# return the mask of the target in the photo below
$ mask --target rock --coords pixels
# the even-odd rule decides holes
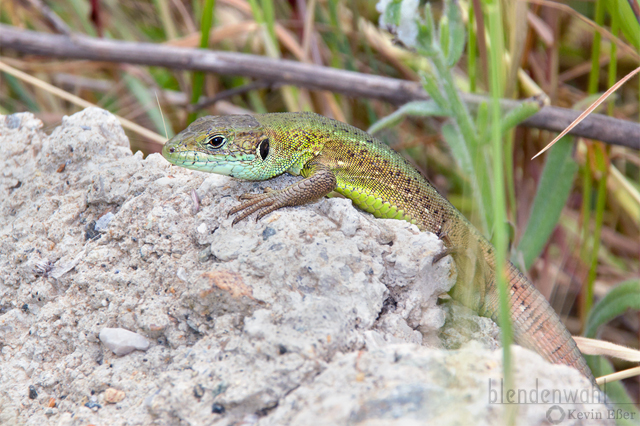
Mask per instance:
[[[500,417],[504,414],[505,402],[500,391],[502,383],[501,351],[489,351],[475,341],[463,350],[447,351],[406,344],[390,345],[370,351],[338,354],[326,369],[311,382],[304,384],[286,397],[262,425],[344,425],[348,424],[367,425],[491,425],[500,424]],[[609,414],[604,404],[589,406],[591,395],[585,394],[584,406],[568,404],[566,399],[553,401],[550,396],[542,402],[542,389],[555,389],[559,392],[574,392],[584,387],[584,381],[568,367],[555,365],[551,366],[541,361],[539,355],[514,345],[513,357],[516,365],[527,366],[516,369],[515,395],[511,400],[521,402],[517,407],[517,425],[550,425],[548,411],[557,409],[567,415],[580,412],[604,419],[601,423],[594,421],[588,424],[605,424]],[[560,385],[553,374],[561,375],[566,381]]]
[[[284,177],[267,182],[245,182],[171,166],[159,155],[131,154],[127,139],[114,115],[92,107],[67,118],[49,136],[42,131],[42,123],[29,113],[0,117],[0,401],[0,424],[37,425],[135,424],[144,425],[205,424],[309,425],[450,424],[494,424],[507,407],[491,399],[500,385],[501,360],[495,323],[467,312],[451,302],[438,304],[438,296],[448,291],[456,279],[449,257],[432,265],[433,256],[443,250],[439,239],[403,221],[378,220],[354,208],[349,200],[334,198],[274,212],[257,223],[251,218],[232,227],[227,212],[242,193],[280,187],[299,178]],[[569,367],[552,366],[535,354],[514,346],[517,389],[590,389],[590,383]],[[145,352],[134,351],[123,357],[103,349],[102,341],[106,328],[126,329],[153,340]],[[520,405],[519,425],[547,424],[548,403]],[[558,406],[567,412],[603,413],[605,405],[563,402]],[[111,388],[127,394],[118,403]],[[29,385],[37,389],[36,399],[29,399]],[[586,419],[581,424],[604,424]],[[54,397],[56,408],[46,405]]]
[[[127,355],[133,351],[136,350],[146,351],[149,347],[149,341],[143,336],[125,329],[119,328],[105,328],[100,331],[99,338],[101,342],[115,354],[119,356]]]
[[[115,404],[122,401],[125,397],[125,392],[122,391],[117,389],[111,388],[109,388],[105,390],[104,395],[104,399],[105,403]]]

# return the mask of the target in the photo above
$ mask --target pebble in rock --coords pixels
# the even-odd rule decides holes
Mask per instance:
[[[109,388],[105,390],[104,397],[105,402],[111,404],[115,404],[122,401],[125,397],[125,392],[114,388]]]
[[[125,329],[119,328],[105,328],[100,331],[99,338],[101,342],[115,354],[121,356],[128,354],[136,349],[146,351],[149,347],[149,341],[143,336]]]

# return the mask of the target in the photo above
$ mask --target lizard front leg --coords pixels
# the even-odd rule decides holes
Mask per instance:
[[[256,221],[268,214],[283,207],[300,205],[312,202],[318,200],[328,194],[335,189],[337,183],[335,175],[329,167],[315,160],[305,165],[301,172],[302,175],[307,177],[291,185],[279,190],[266,189],[264,193],[260,194],[244,194],[239,198],[246,201],[230,210],[229,215],[242,212],[234,218],[232,225],[234,225],[257,211]]]

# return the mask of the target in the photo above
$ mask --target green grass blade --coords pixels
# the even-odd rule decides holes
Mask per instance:
[[[477,86],[477,71],[476,48],[476,37],[474,29],[475,27],[475,19],[472,2],[470,1],[468,11],[468,19],[467,28],[468,38],[467,47],[468,45],[467,54],[467,64],[469,83],[469,89],[470,93],[475,93]]]
[[[26,106],[29,111],[34,112],[39,112],[40,110],[38,104],[31,94],[23,88],[23,83],[16,78],[11,75],[5,73],[4,76],[9,87],[14,91],[17,96]]]
[[[596,93],[598,88],[600,66],[599,61],[600,53],[601,35],[598,31],[594,32],[593,41],[591,52],[591,71],[589,75],[588,92],[590,94]],[[595,8],[596,8],[594,19],[597,25],[603,26],[605,7],[604,0],[596,0]]]
[[[583,312],[588,313],[592,307],[595,281],[598,262],[598,254],[601,240],[600,239],[604,218],[604,213],[607,196],[607,189],[606,185],[609,172],[608,157],[603,147],[596,146],[596,164],[600,177],[598,184],[596,204],[595,227],[593,231],[593,245],[590,262],[590,267],[586,283],[586,294],[583,300]]]
[[[174,23],[171,15],[170,6],[167,0],[154,0],[154,4],[159,12],[160,19],[167,39],[175,39],[178,34],[176,27]]]
[[[504,179],[504,167],[501,124],[502,113],[499,101],[503,94],[505,80],[502,70],[502,61],[504,57],[504,33],[502,23],[500,2],[495,0],[487,0],[485,4],[491,45],[489,70],[491,99],[490,109],[492,166],[493,178],[492,189],[494,236],[493,241],[495,248],[495,278],[499,299],[499,316],[503,348],[503,369],[506,389],[513,389],[514,381],[512,367],[511,344],[513,340],[513,331],[510,316],[510,309],[508,285],[504,272],[507,261],[506,205]],[[504,424],[514,425],[518,409],[514,406],[505,410]]]
[[[209,35],[213,20],[213,12],[215,4],[215,0],[205,0],[205,4],[202,12],[201,21],[201,31],[200,48],[207,48],[209,44]],[[205,75],[204,72],[194,72],[192,79],[192,90],[191,103],[193,104],[197,103],[202,93],[204,85],[204,79]],[[194,121],[197,116],[197,112],[190,112],[188,118],[188,123]]]
[[[623,412],[616,420],[616,425],[621,426],[637,426],[637,419],[640,418],[640,413],[635,407],[635,403],[626,391],[622,383],[618,381],[610,383],[607,383],[600,386],[601,390],[606,393],[607,401],[612,409],[621,409],[629,413],[626,417]],[[585,356],[586,359],[594,375],[601,376],[611,374],[615,372],[611,362],[604,358],[599,356]]]
[[[603,299],[598,302],[593,308],[589,314],[586,325],[584,336],[592,338],[596,336],[597,330],[601,325],[605,324],[617,316],[621,315],[628,309],[640,310],[640,280],[634,279],[619,284],[610,290]]]
[[[569,196],[578,167],[571,155],[573,144],[573,137],[564,137],[554,145],[548,153],[543,171],[534,200],[528,223],[512,260],[523,259],[525,270],[529,269],[535,259],[539,256],[553,231]]]
[[[485,145],[490,138],[489,133],[489,111],[487,102],[483,102],[478,105],[476,116],[476,126],[478,134],[478,139],[481,145]]]
[[[636,49],[640,49],[640,24],[637,20],[629,4],[629,0],[606,0],[606,5],[608,12],[613,16],[614,14],[627,41],[631,43]]]
[[[71,0],[69,1],[76,15],[77,22],[79,22],[86,35],[92,36],[93,37],[98,36],[94,26],[90,21],[89,18],[91,14],[90,7],[90,2],[85,1],[81,0]]]
[[[277,39],[275,31],[275,14],[273,2],[270,0],[261,0],[261,8],[263,13],[264,23],[266,24],[267,30],[269,34],[270,39],[275,43]]]
[[[640,280],[634,279],[619,284],[610,290],[603,299],[594,306],[588,316],[584,335],[591,338],[595,338],[599,327],[605,324],[630,309],[640,310]],[[634,408],[634,403],[622,384],[617,382],[603,384],[601,388],[606,394],[613,407],[623,409],[634,415],[628,418],[640,419],[640,413]],[[610,374],[615,372],[610,362],[605,358],[598,356],[584,356],[596,377]],[[626,425],[637,424],[636,420],[631,423],[619,419],[617,425]]]

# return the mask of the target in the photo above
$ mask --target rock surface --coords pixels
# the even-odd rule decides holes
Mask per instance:
[[[336,198],[276,212],[257,223],[251,218],[232,227],[227,214],[239,194],[285,185],[294,177],[254,183],[172,167],[159,155],[131,154],[127,138],[113,115],[93,107],[67,118],[49,136],[42,131],[42,123],[27,112],[0,118],[0,425],[282,425],[352,425],[495,424],[507,405],[497,403],[501,376],[501,352],[496,350],[497,327],[490,320],[479,318],[450,303],[436,303],[455,281],[455,269],[448,257],[432,266],[432,259],[442,248],[438,238],[402,221],[376,219],[353,208],[350,201]],[[549,365],[535,354],[514,346],[517,389],[589,389],[589,382],[569,367]],[[605,406],[563,402],[553,409],[554,403],[520,405],[520,425],[548,424],[548,416],[583,412],[607,415]],[[151,342],[149,349],[116,357],[98,338],[104,328],[122,328],[146,337]],[[601,420],[582,420],[579,424],[603,424]],[[200,198],[197,209],[193,191]]]

